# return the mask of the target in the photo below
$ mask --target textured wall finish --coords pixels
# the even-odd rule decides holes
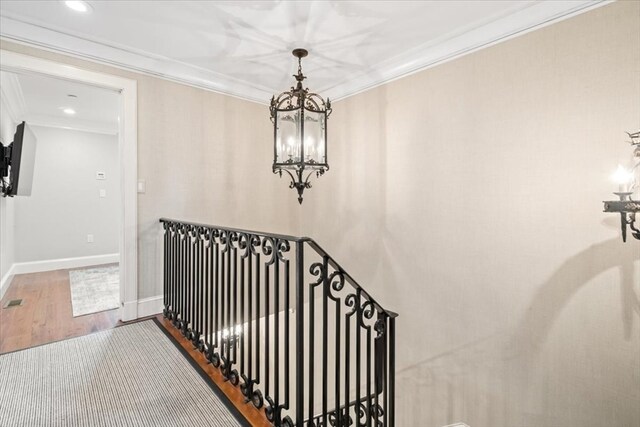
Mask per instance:
[[[161,215],[186,220],[283,233],[294,234],[298,232],[298,215],[297,202],[284,181],[276,178],[271,172],[272,150],[272,129],[267,107],[261,105],[175,83],[4,41],[0,41],[0,48],[72,65],[86,69],[136,79],[138,86],[138,178],[146,181],[146,192],[138,196],[138,224],[139,234],[138,257],[139,299],[160,295],[162,288],[160,273],[161,241],[157,239],[160,228],[158,220]]]
[[[640,129],[640,2],[619,2],[335,103],[330,123],[329,157],[332,169],[313,186],[302,207],[302,233],[316,237],[382,304],[398,313],[398,426],[440,426],[462,421],[473,427],[635,427],[640,425],[640,246],[636,240],[622,244],[617,216],[602,213],[602,203],[615,188],[608,175],[631,154],[623,132]]]
[[[293,193],[270,173],[271,133],[266,107],[2,41],[0,47],[136,79],[139,93],[139,177],[147,181],[147,193],[139,196],[139,273],[141,298],[159,294],[157,218],[162,216],[313,236],[388,308],[398,311],[398,426],[403,427],[441,426],[461,421],[473,427],[636,427],[640,422],[640,322],[638,311],[640,248],[637,242],[621,243],[616,216],[603,214],[601,201],[611,196],[610,172],[630,154],[622,131],[640,128],[640,3],[619,2],[338,102],[329,123],[331,171],[316,182],[299,210]]]

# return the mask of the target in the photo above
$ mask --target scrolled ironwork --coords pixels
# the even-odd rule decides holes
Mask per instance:
[[[365,319],[372,319],[375,313],[376,313],[376,309],[373,303],[369,300],[365,301],[361,306],[362,316]]]
[[[289,252],[291,248],[291,246],[288,240],[281,239],[277,239],[276,244],[277,254],[277,258],[281,261],[285,261],[286,259],[285,254]]]
[[[376,332],[378,337],[383,336],[386,330],[386,317],[380,317],[374,324],[374,329]]]
[[[357,296],[355,293],[351,293],[346,296],[344,301],[346,306],[351,309],[345,313],[345,316],[349,317],[359,310],[359,301]]]
[[[262,254],[268,258],[264,261],[267,266],[271,265],[275,262],[276,254],[275,245],[276,247],[275,239],[270,237],[263,237],[261,245]]]
[[[346,281],[344,275],[341,271],[337,270],[330,274],[327,280],[329,284],[328,294],[331,299],[335,301],[339,301],[338,293],[344,289]]]
[[[394,427],[395,313],[386,311],[366,292],[325,252],[311,239],[293,237],[163,219],[164,262],[163,269],[164,314],[232,385],[239,387],[247,402],[265,410],[265,414],[275,426],[334,427],[365,426]],[[323,383],[316,386],[309,372],[322,372]],[[294,400],[289,395],[295,380],[296,390],[302,390],[305,400],[293,392]],[[290,363],[288,354],[296,354],[295,364]],[[289,315],[294,313],[293,320],[295,328],[291,328]],[[305,256],[305,248],[312,248]],[[313,414],[321,406],[321,413]]]
[[[250,253],[250,238],[248,234],[246,233],[238,233],[238,247],[241,252],[240,255],[241,259],[244,259],[248,257]]]
[[[222,253],[226,253],[229,249],[229,234],[230,232],[226,230],[219,230],[219,234],[218,238],[220,246],[221,251]]]
[[[323,264],[319,262],[315,263],[314,263],[310,266],[309,271],[311,275],[317,277],[316,281],[312,283],[313,285],[317,286],[323,283],[324,280],[326,276],[326,270]]]

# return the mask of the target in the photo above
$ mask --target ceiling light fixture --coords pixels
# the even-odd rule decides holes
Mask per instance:
[[[294,76],[297,82],[296,87],[271,98],[270,109],[271,120],[274,124],[274,160],[272,168],[273,172],[281,176],[284,170],[291,178],[290,188],[298,190],[298,203],[302,203],[304,190],[311,187],[309,180],[314,173],[318,177],[324,174],[329,168],[327,160],[327,131],[326,122],[332,110],[330,101],[327,97],[326,103],[318,94],[310,92],[308,88],[303,88],[302,81],[307,77],[302,74],[301,59],[309,54],[307,50],[298,48],[293,50],[292,54],[298,59],[298,73]]]
[[[63,111],[66,114],[71,115],[75,115],[76,113],[76,111],[74,109],[70,108],[64,108]]]
[[[77,12],[84,13],[90,12],[92,9],[91,5],[85,1],[77,0],[68,0],[63,3],[69,8]]]
[[[613,193],[620,198],[616,201],[604,201],[604,212],[610,212],[619,213],[621,218],[621,229],[623,242],[626,242],[627,232],[627,225],[632,231],[632,236],[636,239],[640,240],[640,228],[636,227],[636,214],[640,213],[640,193],[640,181],[640,131],[628,134],[631,139],[630,144],[634,147],[633,156],[635,164],[630,169],[626,169],[620,164],[612,176],[613,180],[618,183],[618,191]]]

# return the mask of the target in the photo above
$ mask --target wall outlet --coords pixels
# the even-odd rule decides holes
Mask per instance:
[[[96,173],[96,180],[105,180],[106,178],[106,173],[104,172],[99,171],[97,172]]]
[[[89,243],[93,243],[94,241],[94,235],[92,234],[88,234],[87,237],[87,242]]]
[[[99,197],[101,198],[105,198],[106,196],[106,189],[100,189],[99,192]]]

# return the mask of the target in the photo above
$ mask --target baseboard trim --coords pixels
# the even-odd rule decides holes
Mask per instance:
[[[121,255],[117,254],[111,254],[91,256],[38,261],[30,262],[14,263],[12,267],[13,271],[13,274],[24,274],[63,269],[78,268],[96,265],[118,263]]]
[[[154,297],[146,298],[138,300],[137,309],[137,318],[140,318],[155,315],[162,313],[163,307],[163,295],[155,296]]]
[[[2,299],[10,284],[15,274],[14,269],[15,265],[12,264],[2,279],[0,283],[0,299]]]

